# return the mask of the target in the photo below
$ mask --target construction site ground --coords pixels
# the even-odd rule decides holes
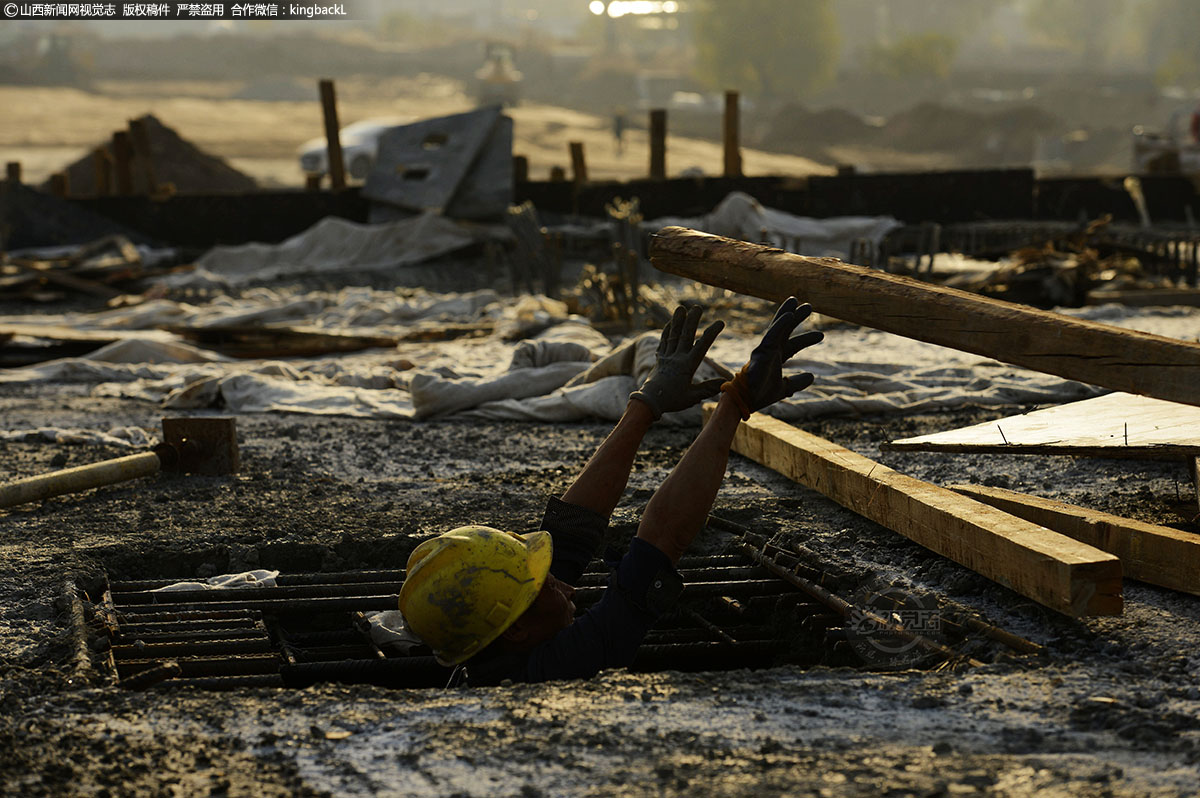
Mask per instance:
[[[763,795],[900,796],[1195,796],[1200,772],[1200,600],[1127,580],[1123,617],[1072,620],[1056,615],[737,455],[713,512],[760,533],[802,544],[839,569],[941,596],[1047,648],[1041,657],[1008,657],[963,671],[777,668],[710,673],[604,673],[594,679],[529,686],[402,691],[333,685],[287,690],[118,689],[81,661],[66,596],[76,581],[105,572],[114,579],[197,577],[256,568],[298,572],[402,567],[416,540],[471,521],[518,530],[535,526],[547,496],[562,492],[610,427],[601,423],[555,425],[454,420],[417,422],[264,414],[238,418],[242,468],[235,477],[156,476],[0,513],[0,793],[25,796],[185,796],[384,795],[407,796]],[[983,421],[1022,410],[1005,406],[924,415],[821,420],[802,426],[906,473],[938,483],[977,482],[1053,497],[1145,520],[1177,523],[1197,509],[1184,464],[1088,459],[880,452],[887,440]],[[6,428],[157,426],[163,411],[154,404],[91,396],[87,386],[54,384],[0,386],[0,414]],[[659,427],[645,441],[614,523],[629,528],[696,430]],[[0,441],[0,465],[7,477],[21,477],[129,453],[99,446]],[[697,547],[719,553],[731,536],[706,532]]]

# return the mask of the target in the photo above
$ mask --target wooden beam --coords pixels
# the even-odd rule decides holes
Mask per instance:
[[[1200,455],[1200,408],[1126,393],[1117,392],[1097,397],[1011,416],[962,428],[893,441],[882,446],[886,450],[1055,455],[1148,459],[1189,459]]]
[[[740,425],[734,439],[733,450],[760,463],[923,546],[1056,611],[1073,616],[1121,614],[1122,605],[1120,561],[1112,555],[940,487],[900,473],[831,442],[761,414]],[[715,405],[706,406],[707,416]]]
[[[666,180],[666,149],[667,127],[667,113],[665,109],[656,109],[649,112],[649,142],[650,152],[649,177],[653,180]]]
[[[19,185],[22,181],[22,167],[20,161],[8,161],[5,168],[6,180],[9,184]]]
[[[147,195],[155,195],[158,190],[158,184],[148,128],[144,119],[134,119],[128,121],[131,142],[133,146],[135,157],[141,165],[143,174],[147,185]]]
[[[94,174],[96,196],[107,196],[112,193],[113,173],[113,161],[106,148],[98,147],[92,150],[92,159]]]
[[[584,143],[579,141],[570,141],[569,148],[572,165],[572,178],[574,183],[578,186],[588,182],[588,173],[585,155]]]
[[[652,239],[651,260],[658,269],[733,291],[779,302],[791,294],[811,303],[816,311],[833,317],[1090,384],[1200,406],[1200,343],[1167,338],[1056,314],[845,263],[837,259],[807,257],[764,246],[729,239],[679,227],[665,227]]]
[[[133,184],[132,161],[134,153],[133,146],[127,130],[113,132],[111,140],[111,147],[115,173],[116,193],[122,196],[128,196],[133,194],[134,190]]]
[[[1126,577],[1194,594],[1200,595],[1200,536],[1163,526],[1143,522],[1066,503],[998,488],[970,485],[950,485],[949,489],[1117,556]]]
[[[338,117],[334,82],[329,79],[320,79],[319,84],[320,97],[322,108],[325,134],[327,143],[327,159],[332,191],[339,191],[345,188],[345,167],[343,153],[340,141],[340,128]]]
[[[726,91],[725,96],[723,123],[724,159],[723,168],[723,175],[727,178],[737,178],[742,177],[742,160],[740,146],[740,106],[739,93],[735,91]]]

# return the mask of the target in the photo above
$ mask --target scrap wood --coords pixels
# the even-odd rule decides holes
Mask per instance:
[[[259,325],[214,325],[203,327],[169,326],[163,328],[191,342],[233,357],[248,359],[307,356],[353,352],[371,348],[393,348],[400,339],[395,336],[363,335],[331,332],[311,327],[271,327]]]
[[[949,485],[949,489],[1118,556],[1126,577],[1194,594],[1200,595],[1200,536],[1164,526],[1139,521],[1058,501],[998,488],[973,485]]]
[[[952,430],[885,443],[883,449],[969,453],[1037,454],[1155,459],[1183,459],[1200,455],[1200,410],[1192,406],[1124,393],[1114,393]]]
[[[1073,318],[881,272],[833,259],[799,256],[768,247],[725,238],[678,227],[664,227],[652,240],[651,261],[661,270],[734,291],[776,301],[793,294],[812,304],[817,313],[1094,385],[1200,406],[1200,343],[1178,340]]]
[[[119,296],[123,293],[102,283],[73,275],[62,270],[53,268],[50,264],[40,263],[28,263],[20,261],[12,261],[13,265],[47,282],[107,300]]]
[[[762,464],[925,547],[1050,608],[1070,616],[1117,615],[1122,613],[1121,563],[1115,556],[941,487],[907,476],[833,443],[766,416],[756,415],[738,427],[732,449]],[[715,404],[704,408],[710,416]]]

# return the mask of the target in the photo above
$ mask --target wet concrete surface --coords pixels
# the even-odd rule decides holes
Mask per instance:
[[[0,793],[12,795],[98,796],[471,795],[1177,796],[1197,794],[1200,756],[1200,599],[1127,580],[1125,616],[1075,621],[1058,616],[736,455],[713,511],[759,532],[804,545],[837,570],[943,598],[1047,647],[1042,657],[999,656],[981,667],[955,672],[780,667],[717,673],[606,673],[589,681],[479,689],[401,691],[332,685],[296,691],[160,689],[129,693],[106,683],[72,624],[66,585],[107,572],[112,579],[195,577],[251,568],[314,572],[401,566],[420,538],[472,521],[520,530],[537,524],[546,496],[563,491],[608,430],[608,424],[551,425],[446,421],[420,423],[281,415],[239,417],[243,469],[231,478],[162,475],[0,512]],[[803,426],[895,468],[938,483],[973,481],[1059,498],[1147,520],[1177,523],[1196,508],[1185,465],[1109,460],[878,452],[882,441],[1000,417],[1021,408],[990,408],[911,417],[827,420]],[[162,411],[150,404],[90,397],[82,386],[0,386],[2,426],[157,427]],[[629,526],[696,430],[659,427],[647,437],[614,523]],[[0,470],[12,478],[126,453],[99,446],[0,442]],[[696,545],[705,552],[723,551],[731,536],[706,533]]]

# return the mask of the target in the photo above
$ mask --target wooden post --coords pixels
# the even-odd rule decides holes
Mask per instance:
[[[11,161],[6,163],[6,181],[17,185],[21,184],[22,176],[21,162],[15,161]]]
[[[724,178],[737,178],[742,176],[742,161],[740,147],[740,100],[738,91],[726,91],[725,96],[723,136],[724,140]]]
[[[529,162],[527,157],[523,155],[513,155],[513,175],[514,183],[524,183],[529,181]]]
[[[666,165],[667,113],[665,109],[650,110],[649,122],[650,150],[649,177],[653,180],[666,180]]]
[[[561,166],[556,165],[551,167],[549,178],[551,182],[565,182],[566,178],[566,170]]]
[[[113,171],[113,161],[106,148],[97,146],[92,153],[92,158],[94,173],[95,196],[107,196],[112,193]]]
[[[133,149],[129,134],[126,130],[113,132],[111,144],[116,180],[116,194],[126,196],[133,194],[132,160]]]
[[[1117,556],[1121,561],[1123,572],[1126,577],[1194,594],[1200,595],[1200,536],[1171,528],[1142,522],[1066,503],[998,488],[970,485],[950,485],[949,489]]]
[[[135,119],[129,121],[128,125],[135,156],[142,168],[142,172],[145,178],[148,195],[154,195],[157,191],[158,185],[147,125],[143,119]]]
[[[1193,405],[1200,405],[1200,343],[1167,338],[1057,314],[890,274],[828,258],[807,257],[678,227],[666,227],[652,238],[651,260],[658,269],[744,294],[779,301],[792,294],[812,304],[817,312],[855,323],[1098,386]]]
[[[319,86],[327,147],[327,158],[332,190],[339,191],[345,188],[345,167],[339,132],[340,128],[338,120],[334,82],[329,79],[320,79]]]
[[[919,544],[1052,609],[1071,616],[1119,615],[1123,608],[1120,560],[1108,553],[940,487],[900,473],[831,442],[802,431],[776,419],[759,414],[740,424],[734,438],[733,450],[760,463]],[[705,414],[711,416],[715,404],[705,405]]]
[[[50,175],[49,185],[50,193],[55,196],[62,198],[66,198],[69,194],[70,189],[69,180],[69,175],[65,172],[57,172]]]
[[[308,174],[306,177],[305,187],[307,191],[313,191],[311,192],[319,191],[321,187],[322,175],[314,174]]]
[[[572,167],[572,176],[573,182],[577,185],[581,185],[588,182],[588,175],[583,142],[577,141],[570,141],[569,145]]]

